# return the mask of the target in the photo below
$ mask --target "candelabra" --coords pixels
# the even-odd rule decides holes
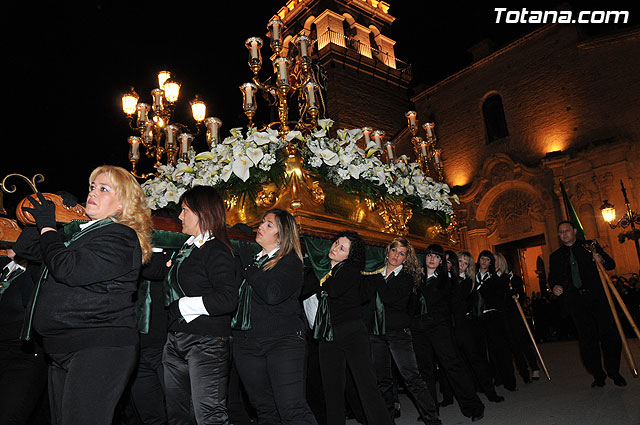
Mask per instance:
[[[428,122],[422,125],[426,135],[426,139],[417,136],[419,127],[418,125],[417,114],[415,111],[408,111],[405,115],[408,122],[408,127],[412,135],[412,143],[415,155],[422,170],[425,175],[430,175],[432,171],[436,174],[438,181],[444,181],[444,175],[443,166],[441,158],[441,150],[435,147],[437,139],[434,130],[435,126],[433,122]],[[433,170],[430,166],[432,162]]]
[[[626,212],[618,221],[614,223],[616,214],[614,206],[605,200],[600,208],[603,218],[609,225],[613,229],[620,227],[620,228],[625,229],[629,227],[630,231],[623,231],[619,236],[620,243],[624,243],[626,239],[634,240],[638,260],[640,263],[640,246],[639,242],[640,236],[640,229],[636,228],[636,225],[640,225],[640,215],[631,209],[626,190],[622,180],[620,180],[621,190],[625,199]]]
[[[139,101],[139,96],[132,86],[129,92],[122,96],[122,107],[129,120],[130,128],[140,134],[128,137],[129,149],[129,157],[132,167],[131,173],[138,178],[147,178],[152,176],[156,173],[139,174],[136,168],[141,156],[141,145],[144,149],[146,157],[155,159],[154,168],[161,167],[163,159],[170,165],[174,165],[179,161],[188,161],[188,154],[193,140],[206,126],[207,142],[210,147],[219,141],[219,129],[222,121],[214,117],[206,118],[206,104],[196,96],[190,103],[193,118],[195,122],[195,128],[173,121],[173,116],[180,92],[180,83],[173,79],[169,71],[160,71],[158,75],[158,87],[151,91],[152,101],[151,105]]]
[[[277,126],[281,137],[285,136],[291,129],[292,124],[296,130],[306,131],[316,127],[320,108],[320,95],[319,86],[314,80],[311,70],[311,52],[313,44],[307,35],[299,35],[294,42],[298,54],[292,59],[286,56],[282,40],[282,36],[284,28],[282,21],[275,16],[267,25],[269,31],[270,43],[273,54],[272,58],[273,71],[275,75],[275,84],[268,83],[271,79],[264,81],[260,81],[259,74],[263,64],[261,49],[264,41],[258,37],[251,37],[245,41],[245,45],[249,52],[248,64],[253,74],[252,81],[239,86],[243,97],[243,107],[245,114],[249,120],[249,127],[254,127],[253,118],[257,109],[256,94],[259,89],[275,97],[278,108],[278,121],[272,122],[264,126],[261,130]],[[300,117],[297,122],[289,121],[289,97],[296,94],[301,100]]]

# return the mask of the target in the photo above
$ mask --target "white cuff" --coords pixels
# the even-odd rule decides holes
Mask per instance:
[[[209,315],[209,313],[206,309],[203,302],[202,296],[197,297],[183,297],[179,299],[178,304],[179,309],[181,314],[187,323],[188,323],[195,319],[201,315]]]

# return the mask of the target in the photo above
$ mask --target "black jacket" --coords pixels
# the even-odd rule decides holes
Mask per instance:
[[[571,247],[564,245],[550,255],[550,269],[548,281],[551,286],[561,285],[566,293],[574,292],[576,289],[573,284],[570,261],[570,254],[572,251],[577,263],[582,283],[582,288],[599,292],[603,290],[596,263],[593,259],[593,254],[586,248],[590,245],[591,241],[583,241],[577,240]],[[599,244],[596,244],[596,252],[602,256],[604,260],[604,269],[609,270],[614,269],[616,265],[614,260],[601,248]]]
[[[251,306],[251,329],[246,331],[234,330],[234,334],[245,334],[252,337],[274,337],[294,334],[305,329],[302,311],[299,299],[303,285],[303,263],[294,252],[290,252],[279,260],[275,266],[268,270],[264,270],[264,266],[260,268],[249,268],[246,278],[252,289]]]
[[[217,239],[210,239],[199,248],[195,247],[190,254],[182,263],[178,272],[178,281],[187,297],[202,297],[204,305],[209,315],[202,315],[190,322],[176,320],[170,321],[169,330],[199,335],[224,336],[231,336],[231,317],[237,306],[237,302],[239,282],[236,276],[236,267],[232,252],[226,245]]]
[[[23,230],[14,247],[16,254],[30,261],[43,262],[49,269],[48,278],[41,285],[35,307],[34,328],[42,336],[45,351],[56,353],[71,352],[82,348],[98,346],[119,346],[134,345],[138,343],[138,333],[133,299],[141,266],[141,249],[135,231],[129,227],[118,223],[113,223],[89,232],[66,247],[64,231],[50,232],[39,235],[35,227],[28,227]]]
[[[410,317],[408,311],[408,305],[409,299],[414,283],[413,277],[405,270],[401,270],[396,276],[392,271],[386,282],[382,274],[377,274],[371,277],[374,286],[384,305],[385,317],[385,330],[401,330],[409,327],[410,323]]]
[[[330,277],[324,281],[321,289],[326,291],[328,295],[328,302],[331,321],[333,326],[360,320],[363,321],[363,305],[366,300],[363,299],[362,283],[363,279],[359,269],[349,264],[344,264]]]

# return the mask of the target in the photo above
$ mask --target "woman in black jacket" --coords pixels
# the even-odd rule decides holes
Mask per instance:
[[[151,254],[151,220],[144,193],[135,178],[127,171],[119,167],[100,166],[91,173],[85,211],[92,221],[79,225],[74,223],[56,232],[55,205],[41,194],[37,194],[38,200],[30,197],[33,208],[22,207],[35,218],[36,228],[29,226],[24,229],[14,247],[14,251],[31,262],[42,263],[44,268],[28,308],[29,312],[23,328],[23,339],[31,338],[31,325],[42,338],[44,349],[51,360],[49,371],[49,388],[52,423],[56,425],[110,425],[117,405],[136,363],[139,340],[133,299],[142,263],[147,261]]]
[[[374,290],[374,298],[370,302],[375,303],[381,301],[383,305],[384,323],[374,328],[370,336],[371,352],[378,381],[378,387],[384,399],[390,415],[394,414],[392,361],[396,366],[416,404],[417,409],[424,422],[428,424],[440,424],[434,399],[421,376],[413,348],[410,326],[410,317],[407,309],[411,292],[418,284],[421,277],[421,269],[413,246],[404,238],[395,238],[386,248],[385,266],[382,272],[369,277]]]
[[[222,199],[214,188],[205,186],[196,186],[184,193],[180,201],[182,208],[179,218],[182,223],[182,232],[190,236],[176,256],[165,264],[169,268],[166,276],[167,298],[165,302],[169,303],[169,331],[163,354],[165,389],[169,424],[228,424],[226,401],[230,355],[231,316],[237,305],[237,283],[235,275],[235,264],[226,229],[226,211]]]
[[[452,277],[457,275],[459,279],[452,279],[453,291],[453,311],[455,340],[460,352],[481,392],[483,392],[489,401],[498,403],[504,401],[504,397],[497,394],[494,386],[490,367],[485,353],[481,351],[474,334],[473,318],[467,314],[467,303],[475,281],[475,264],[470,253],[465,251],[458,252],[446,251],[447,266]],[[441,382],[441,390],[446,401],[452,401],[453,397],[450,385],[444,373],[444,378]]]
[[[444,368],[462,413],[474,421],[482,418],[484,414],[484,406],[476,394],[474,385],[468,370],[461,357],[453,338],[452,307],[452,287],[448,274],[443,247],[436,244],[432,244],[427,247],[425,261],[425,273],[418,291],[419,303],[419,310],[413,320],[411,330],[412,330],[414,347],[421,373],[427,384],[432,394],[435,394],[436,384],[435,363],[437,358],[438,363]]]
[[[494,376],[494,382],[496,386],[504,384],[505,389],[512,391],[517,391],[512,358],[508,345],[504,321],[505,295],[509,286],[505,275],[499,276],[496,270],[495,256],[489,250],[484,250],[478,255],[477,270],[475,284],[470,297],[470,314],[474,317],[475,333],[478,344],[483,352],[489,352],[489,363],[493,366]]]
[[[316,425],[316,421],[305,399],[304,370],[306,345],[302,310],[298,299],[303,287],[303,262],[299,236],[295,219],[287,211],[276,209],[266,212],[256,234],[256,241],[263,249],[244,269],[244,281],[240,289],[238,309],[233,320],[233,358],[238,372],[261,424],[295,424]]]
[[[319,357],[327,411],[327,423],[333,425],[345,424],[345,391],[348,368],[352,375],[355,386],[363,407],[363,412],[369,425],[388,425],[392,423],[381,395],[377,388],[376,376],[371,363],[368,337],[363,318],[363,304],[366,300],[363,296],[361,272],[365,263],[365,244],[357,233],[345,231],[335,236],[328,254],[331,264],[331,270],[320,282],[320,300],[314,326],[314,335],[319,341]]]

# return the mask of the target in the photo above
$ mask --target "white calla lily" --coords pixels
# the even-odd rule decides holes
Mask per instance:
[[[252,165],[253,167],[253,162],[246,155],[238,157],[232,164],[233,173],[243,181],[249,180],[250,172],[249,170]]]
[[[255,148],[250,148],[246,150],[246,155],[253,163],[254,164],[258,164],[263,157],[264,155],[263,150],[257,147]]]

